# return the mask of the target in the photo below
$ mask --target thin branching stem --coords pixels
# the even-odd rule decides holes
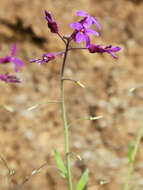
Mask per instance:
[[[74,50],[87,50],[89,48],[84,48],[76,47],[78,48],[74,47],[76,48],[70,48],[68,49],[69,51]]]
[[[10,177],[14,172],[14,171],[10,169],[7,163],[7,162],[2,154],[0,152],[0,158],[7,169]]]
[[[60,33],[57,33],[58,35],[65,44],[66,46],[66,42],[63,37]]]
[[[71,81],[77,83],[77,80],[72,79],[68,78],[63,78],[63,80]]]
[[[72,184],[71,175],[70,162],[70,158],[69,151],[70,153],[69,147],[69,143],[68,128],[67,123],[66,112],[64,98],[64,72],[66,61],[67,56],[68,52],[69,42],[71,42],[67,39],[66,47],[64,56],[62,65],[61,74],[61,82],[60,86],[61,94],[61,104],[62,116],[64,128],[65,145],[65,151],[66,163],[67,175],[68,189],[71,190],[72,190]]]

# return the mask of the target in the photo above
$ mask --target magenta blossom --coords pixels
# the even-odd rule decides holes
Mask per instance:
[[[7,73],[3,75],[0,75],[0,80],[1,80],[7,83],[21,83],[21,80],[14,75],[10,75]]]
[[[88,35],[89,34],[93,34],[95,36],[99,36],[99,33],[94,30],[90,28],[85,27],[83,24],[79,23],[72,23],[70,26],[75,29],[75,30],[72,35],[72,37],[77,43],[81,43],[84,39],[86,47],[88,47],[90,44],[90,39]]]
[[[73,40],[74,39],[77,43],[81,43],[84,39],[86,47],[87,49],[90,44],[90,39],[88,35],[89,34],[93,34],[95,36],[99,36],[99,33],[96,31],[90,28],[89,27],[94,24],[96,24],[97,28],[101,28],[96,19],[92,17],[87,15],[87,13],[81,11],[77,12],[78,17],[79,16],[84,15],[85,17],[81,20],[79,22],[70,24],[70,28],[71,27],[75,29],[71,36]]]
[[[52,53],[47,53],[49,54],[43,54],[42,59],[34,59],[30,60],[30,63],[37,62],[41,65],[44,63],[46,63],[50,61],[51,60],[55,59],[56,58],[56,54]]]
[[[76,16],[82,16],[87,19],[86,20],[85,19],[84,26],[90,26],[94,24],[95,24],[98,29],[99,29],[100,31],[101,27],[98,22],[96,18],[88,15],[86,12],[82,11],[77,11]]]
[[[56,22],[57,21],[53,21],[52,18],[51,14],[47,11],[45,9],[45,13],[46,19],[48,22],[48,26],[51,32],[54,33],[58,33],[58,26]]]
[[[112,48],[112,45],[111,45],[104,47],[102,45],[98,45],[90,44],[88,48],[89,52],[92,53],[102,53],[106,52],[110,54],[113,58],[117,59],[118,57],[113,53],[116,52],[117,52],[121,50],[122,49],[118,46],[116,46]]]
[[[14,57],[16,53],[16,46],[15,43],[12,47],[11,55],[9,56],[7,56],[0,58],[0,63],[4,64],[9,63],[14,63],[15,65],[15,72],[18,72],[18,64],[20,66],[24,66],[24,63],[18,58]]]

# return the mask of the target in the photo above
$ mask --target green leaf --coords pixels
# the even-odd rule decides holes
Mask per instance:
[[[86,170],[82,175],[75,189],[76,190],[83,190],[85,187],[87,182],[88,174],[88,170]]]
[[[131,187],[130,190],[134,190],[134,187]]]
[[[62,176],[62,177],[66,177],[67,176],[67,172],[66,167],[65,167],[63,162],[57,150],[55,149],[54,148],[54,153],[57,165],[60,172]]]
[[[129,189],[131,190],[135,190],[136,186],[134,185]]]

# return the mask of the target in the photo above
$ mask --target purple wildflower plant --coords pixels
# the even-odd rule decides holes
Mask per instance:
[[[46,63],[50,61],[51,60],[55,59],[56,58],[56,54],[54,53],[46,53],[48,54],[43,54],[42,57],[42,59],[38,58],[39,59],[34,59],[30,60],[30,63],[37,62],[41,65],[44,63]]]
[[[56,22],[57,21],[53,21],[52,18],[51,14],[46,10],[45,11],[46,20],[48,21],[48,26],[51,32],[53,33],[57,33],[58,35],[59,28],[58,30],[58,26]]]
[[[16,46],[15,43],[12,47],[11,55],[9,56],[5,56],[1,58],[0,59],[0,63],[4,64],[9,63],[14,63],[15,65],[15,72],[18,72],[18,64],[20,66],[24,66],[24,64],[19,58],[15,57],[14,57],[16,53]]]
[[[0,80],[1,80],[7,83],[21,83],[21,80],[15,75],[11,75],[8,73],[7,73],[3,75],[0,75]]]
[[[85,43],[85,45],[87,49],[90,44],[90,39],[88,35],[91,34],[95,36],[99,36],[99,33],[91,28],[90,27],[90,26],[95,24],[98,29],[102,29],[101,28],[96,19],[96,18],[89,16],[86,12],[80,11],[78,11],[76,15],[79,16],[84,16],[84,18],[78,22],[70,24],[70,28],[71,27],[75,29],[71,36],[73,40],[74,39],[77,43],[81,43],[84,39]]]
[[[103,52],[109,53],[112,57],[117,59],[117,57],[114,53],[120,51],[121,48],[118,46],[112,47],[112,45],[107,46],[105,47],[101,45],[95,45],[90,43],[90,39],[89,34],[91,34],[95,36],[99,36],[99,33],[91,28],[90,27],[95,24],[98,29],[101,29],[101,27],[98,23],[95,17],[89,16],[86,12],[80,11],[79,11],[75,14],[78,16],[82,16],[83,18],[79,22],[73,23],[70,26],[75,29],[71,35],[66,35],[62,36],[58,31],[58,27],[55,21],[53,21],[50,13],[46,11],[45,10],[46,19],[48,22],[48,26],[53,33],[57,33],[60,38],[64,43],[65,47],[65,50],[57,53],[51,53],[43,54],[42,57],[43,58],[33,59],[29,62],[34,63],[32,62],[37,62],[41,65],[50,61],[51,60],[55,59],[57,55],[62,55],[63,59],[61,66],[60,79],[60,101],[58,101],[61,105],[62,118],[64,127],[64,131],[65,145],[66,149],[65,150],[65,161],[66,159],[65,167],[62,171],[67,180],[68,188],[69,189],[71,190],[72,188],[71,170],[70,163],[70,153],[69,155],[70,149],[68,135],[68,131],[69,127],[66,116],[65,102],[64,95],[64,82],[67,81],[71,81],[75,83],[81,87],[85,88],[85,87],[80,81],[65,77],[65,67],[67,64],[67,58],[70,51],[81,50],[89,51],[91,53],[105,53]],[[78,43],[85,41],[85,43],[86,47],[71,47],[71,44],[72,40],[73,40]],[[98,116],[100,117],[90,117],[89,120],[94,120],[98,118],[102,118],[102,116]],[[88,175],[87,170],[82,174],[87,176]],[[37,105],[32,107],[28,110],[32,110],[33,108],[37,107]],[[55,150],[55,158],[58,153],[56,149]],[[86,180],[85,178],[84,185],[83,189],[84,188],[86,184]]]
[[[92,53],[105,53],[105,52],[110,54],[113,58],[117,59],[118,57],[113,53],[116,52],[117,52],[121,50],[122,49],[118,46],[116,46],[112,48],[112,45],[110,45],[105,47],[102,45],[98,45],[90,44],[88,48],[89,52]]]

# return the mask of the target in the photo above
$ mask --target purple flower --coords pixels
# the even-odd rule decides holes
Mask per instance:
[[[45,9],[45,13],[46,19],[48,22],[48,26],[51,32],[54,33],[58,33],[59,29],[58,31],[58,26],[56,22],[57,21],[53,21],[52,18],[51,14],[47,11]]]
[[[44,63],[46,63],[50,61],[51,60],[55,59],[56,58],[56,54],[52,53],[47,53],[49,54],[43,54],[42,59],[34,59],[30,60],[30,63],[37,62],[41,65]]]
[[[102,53],[106,52],[110,54],[113,58],[117,59],[118,57],[113,53],[116,52],[117,52],[121,50],[122,49],[118,46],[116,46],[112,48],[112,45],[106,46],[105,49],[102,45],[98,45],[90,44],[88,48],[89,52],[92,53]]]
[[[18,65],[23,66],[24,66],[24,63],[18,58],[14,57],[16,53],[16,46],[15,43],[12,47],[11,55],[9,56],[7,56],[0,58],[0,63],[4,64],[9,63],[14,63],[15,65],[15,72],[18,72]]]
[[[84,27],[84,22],[85,21],[81,20],[81,23],[72,23],[70,26],[75,29],[75,30],[72,35],[72,37],[77,43],[81,43],[84,39],[86,47],[88,47],[90,44],[90,39],[88,35],[89,34],[93,34],[95,36],[99,36],[99,33],[94,30],[90,28],[89,29],[87,25],[85,26]]]
[[[10,75],[7,73],[3,75],[0,75],[0,80],[1,80],[7,83],[21,83],[21,80],[14,75]]]
[[[70,24],[70,28],[71,27],[75,29],[71,36],[73,40],[74,39],[77,43],[81,43],[84,39],[86,47],[87,47],[87,49],[90,44],[90,39],[88,35],[89,34],[93,34],[95,36],[99,36],[99,33],[94,30],[90,28],[89,27],[94,24],[96,25],[98,29],[102,29],[101,28],[96,19],[96,18],[90,16],[86,13],[82,11],[78,11],[77,14],[77,16],[83,16],[85,17],[81,20],[79,22]]]
[[[94,24],[95,24],[98,29],[99,29],[100,31],[101,27],[98,22],[96,18],[88,15],[86,12],[82,11],[77,11],[76,16],[82,16],[86,18],[85,23],[84,21],[84,26],[90,26]]]

